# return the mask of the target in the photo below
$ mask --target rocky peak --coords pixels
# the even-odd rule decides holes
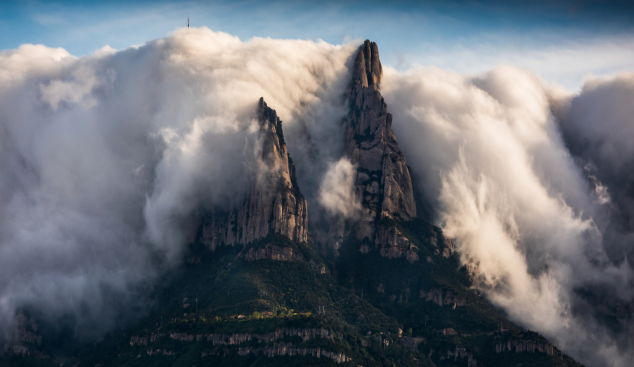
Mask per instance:
[[[353,75],[353,83],[359,82],[362,87],[376,86],[377,90],[379,88],[381,76],[382,76],[382,66],[379,57],[378,48],[375,42],[371,42],[367,39],[360,48],[360,49],[355,60]]]
[[[259,142],[261,145],[261,154],[256,158],[264,164],[259,165],[259,170],[256,185],[261,186],[278,186],[279,189],[285,188],[292,189],[293,187],[291,176],[293,176],[294,168],[285,144],[282,127],[282,122],[276,114],[276,111],[267,106],[266,102],[260,97],[257,114],[260,127]],[[299,188],[295,187],[296,191]]]
[[[227,212],[215,210],[203,222],[202,241],[213,250],[220,245],[246,244],[265,237],[272,232],[281,234],[296,242],[307,242],[307,203],[300,191],[295,178],[295,169],[285,144],[281,121],[274,110],[267,106],[266,102],[260,97],[257,113],[260,128],[257,146],[254,148],[259,162],[257,175],[243,203]]]
[[[268,107],[262,96],[258,104],[258,121],[260,125],[261,135],[263,139],[262,159],[267,162],[268,167],[277,167],[280,171],[279,177],[280,181],[280,185],[291,188],[299,193],[300,192],[296,177],[296,170],[285,143],[282,125],[282,120],[277,116],[276,111]]]
[[[358,239],[368,238],[374,241],[379,221],[384,218],[408,221],[416,217],[416,210],[411,179],[404,155],[397,144],[395,134],[391,128],[392,116],[387,110],[387,106],[379,90],[382,73],[382,68],[376,43],[366,40],[359,50],[354,63],[353,78],[348,94],[349,111],[347,119],[346,154],[350,161],[357,166],[357,174],[355,184],[355,196],[362,204],[361,218],[356,227]]]

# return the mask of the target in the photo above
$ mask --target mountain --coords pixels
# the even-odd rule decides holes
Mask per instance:
[[[284,140],[282,122],[261,98],[256,111],[259,127],[255,151],[258,163],[254,179],[243,202],[227,210],[212,208],[201,217],[197,239],[191,244],[182,266],[164,275],[152,295],[155,304],[136,324],[113,331],[92,345],[75,337],[70,330],[54,333],[38,323],[36,315],[22,314],[12,343],[6,344],[0,365],[46,366],[51,365],[91,366],[279,366],[290,365],[399,366],[580,366],[540,335],[516,326],[481,296],[468,270],[460,265],[452,240],[444,235],[441,229],[418,217],[410,170],[391,128],[392,117],[380,92],[382,69],[377,45],[366,40],[356,55],[347,100],[349,111],[345,122],[345,155],[355,167],[354,197],[360,204],[360,213],[351,219],[334,219],[324,243],[311,237],[308,225],[308,207],[295,178],[295,169]]]

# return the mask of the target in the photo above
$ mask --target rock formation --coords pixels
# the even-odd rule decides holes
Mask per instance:
[[[281,261],[304,261],[304,257],[289,247],[281,247],[269,244],[256,250],[252,248],[245,254],[245,261],[252,261],[266,259]]]
[[[198,334],[176,333],[153,333],[149,336],[145,335],[141,336],[137,335],[131,336],[130,346],[144,346],[153,343],[159,339],[167,336],[171,339],[184,342],[211,342],[214,346],[240,346],[237,352],[238,355],[245,356],[249,354],[260,355],[267,357],[284,356],[307,355],[319,358],[323,357],[332,359],[337,363],[349,362],[351,359],[341,352],[333,352],[319,348],[301,348],[289,343],[275,342],[286,337],[299,337],[305,342],[317,338],[334,340],[334,331],[322,328],[307,328],[303,329],[295,328],[279,328],[272,332],[265,334],[259,334],[243,333],[230,335],[222,334]],[[151,348],[147,350],[147,355],[173,355],[171,351]],[[220,349],[214,351],[202,352],[202,356],[220,354]],[[255,344],[270,344],[259,348],[251,346],[241,346],[243,344]],[[228,354],[226,350],[222,350],[222,355]]]
[[[441,289],[435,288],[431,288],[429,291],[421,290],[419,294],[419,298],[424,299],[429,302],[430,301],[439,305],[440,306],[451,306],[455,308],[457,306],[466,306],[466,301],[465,297],[455,294],[451,291],[444,291]]]
[[[505,352],[505,351],[518,353],[522,352],[539,353],[545,353],[549,355],[558,355],[561,353],[551,343],[532,340],[511,339],[503,341],[498,341],[495,345],[495,349],[497,353]]]
[[[382,74],[382,68],[376,43],[366,40],[360,48],[354,63],[353,78],[348,94],[349,111],[347,119],[346,146],[346,155],[357,168],[354,190],[355,198],[361,203],[362,211],[355,228],[358,239],[368,238],[382,247],[382,255],[392,257],[406,256],[410,261],[417,261],[412,245],[391,226],[381,230],[379,224],[383,218],[408,221],[416,217],[416,208],[410,174],[404,155],[397,144],[395,134],[391,128],[392,116],[387,110],[387,106],[379,91]]]
[[[355,183],[355,194],[362,204],[361,219],[357,228],[357,237],[361,239],[365,238],[374,239],[377,223],[381,218],[390,218],[408,221],[416,217],[416,209],[411,179],[404,155],[398,146],[395,135],[391,128],[392,116],[387,110],[387,106],[379,90],[382,73],[382,68],[376,43],[366,40],[359,51],[354,64],[353,79],[348,96],[349,105],[348,124],[346,136],[346,153],[351,162],[357,166],[357,175]]]
[[[262,348],[254,348],[252,347],[240,348],[238,354],[242,356],[245,356],[249,354],[255,354],[256,356],[261,353],[264,356],[271,358],[279,356],[310,356],[318,358],[330,358],[336,363],[343,363],[352,361],[352,359],[341,352],[333,352],[316,347],[317,348],[305,348],[297,347],[291,343],[285,343],[282,342],[278,343],[274,343],[273,346]]]
[[[202,241],[213,250],[220,245],[246,244],[265,237],[272,232],[281,234],[299,243],[307,241],[307,203],[300,191],[295,178],[295,168],[287,150],[283,135],[282,122],[271,107],[270,109],[261,97],[259,102],[257,114],[260,127],[258,143],[254,149],[257,153],[258,169],[255,179],[242,205],[227,212],[215,210],[204,220],[202,231]]]
[[[2,347],[2,352],[6,354],[20,355],[24,356],[31,355],[35,356],[39,358],[45,355],[39,350],[38,350],[42,343],[42,336],[37,333],[39,327],[36,321],[26,315],[22,312],[18,312],[16,316],[16,324],[13,329],[8,333],[9,340]]]
[[[398,258],[404,256],[411,264],[419,260],[418,254],[416,253],[417,247],[406,238],[396,226],[381,225],[376,231],[375,242],[382,246],[380,252],[381,256],[391,258]]]
[[[427,342],[426,338],[420,337],[411,337],[403,336],[401,340],[402,344],[410,349],[414,352],[418,352],[418,346],[420,343],[424,343],[423,344]]]

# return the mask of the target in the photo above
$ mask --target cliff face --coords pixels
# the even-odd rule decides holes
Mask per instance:
[[[504,341],[498,341],[495,345],[496,353],[506,352],[505,351],[518,353],[522,352],[539,353],[545,353],[549,355],[557,355],[561,353],[551,343],[530,340],[512,339]]]
[[[395,135],[391,128],[392,116],[387,110],[387,106],[379,90],[382,73],[382,68],[376,43],[366,40],[358,52],[354,65],[353,78],[348,97],[349,105],[348,124],[346,136],[346,153],[351,162],[357,166],[357,174],[355,182],[355,195],[362,204],[361,218],[356,228],[358,239],[368,238],[378,243],[382,243],[386,236],[382,235],[375,238],[379,221],[386,218],[408,221],[416,217],[416,209],[411,179],[404,155],[397,144]]]
[[[215,349],[207,349],[201,353],[202,357],[214,355],[227,355],[227,349],[222,346],[240,346],[236,353],[241,356],[252,354],[256,356],[261,355],[265,357],[308,355],[319,358],[329,358],[339,364],[352,360],[343,353],[333,352],[319,348],[302,348],[291,343],[275,342],[285,337],[299,337],[304,342],[317,338],[334,340],[335,332],[323,328],[317,329],[278,328],[273,332],[266,334],[257,334],[245,333],[229,335],[221,334],[198,334],[176,333],[153,333],[149,336],[132,336],[130,346],[146,346],[158,340],[169,336],[170,339],[186,342],[210,342]],[[156,355],[174,355],[172,351],[148,348],[146,352],[149,356]],[[261,347],[253,347],[254,344]],[[245,346],[242,344],[251,344]]]
[[[0,361],[2,358],[2,352],[6,355],[10,355],[33,356],[37,358],[44,358],[48,356],[40,350],[42,342],[42,336],[37,333],[39,327],[37,323],[34,319],[27,317],[24,313],[20,312],[16,315],[16,324],[9,334],[9,341],[3,344],[0,354]]]
[[[281,261],[304,261],[303,256],[289,247],[279,247],[271,244],[267,244],[266,246],[254,251],[252,247],[245,255],[245,261],[252,261],[266,259]]]
[[[262,97],[259,102],[257,114],[260,127],[258,143],[255,149],[257,155],[258,165],[257,175],[242,205],[227,212],[213,211],[203,224],[202,241],[213,250],[220,245],[246,244],[265,237],[271,232],[279,233],[299,243],[307,241],[307,203],[296,184],[295,170],[284,140],[282,122],[277,116],[275,110],[269,108]]]

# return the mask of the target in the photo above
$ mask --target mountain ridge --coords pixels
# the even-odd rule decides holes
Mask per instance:
[[[152,365],[179,366],[203,364],[224,366],[282,365],[419,366],[495,366],[504,365],[541,366],[579,366],[540,335],[517,327],[485,300],[474,287],[466,268],[460,266],[453,241],[445,236],[441,229],[417,217],[411,174],[391,128],[392,117],[379,90],[382,72],[377,44],[366,40],[356,54],[352,80],[347,98],[349,106],[344,155],[355,167],[354,198],[361,203],[360,217],[333,224],[332,241],[321,251],[308,232],[308,204],[296,183],[295,170],[283,136],[282,122],[261,97],[256,111],[259,127],[255,158],[261,163],[244,202],[225,213],[215,208],[201,222],[200,236],[190,246],[183,267],[164,275],[154,294],[157,304],[138,324],[123,330],[115,330],[98,343],[75,350],[47,348],[34,319],[24,314],[15,344],[5,346],[0,365],[35,365],[70,364],[79,366]]]

